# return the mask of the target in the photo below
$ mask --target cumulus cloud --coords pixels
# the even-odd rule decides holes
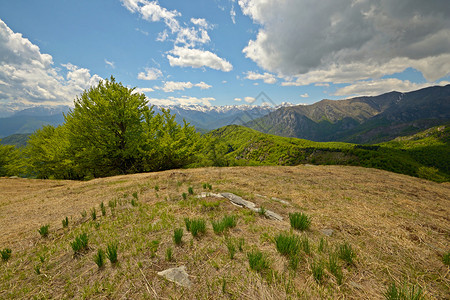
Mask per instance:
[[[255,102],[256,99],[253,97],[246,97],[245,96],[244,101],[248,103],[252,103]]]
[[[211,101],[215,101],[215,98],[211,97],[198,98],[196,97],[187,96],[183,96],[181,97],[171,97],[160,99],[162,98],[150,98],[148,99],[151,104],[158,105],[198,105],[198,104],[207,106],[211,106]]]
[[[293,82],[297,85],[305,85],[318,82],[348,83],[358,80],[376,79],[388,74],[400,73],[409,67],[419,70],[428,81],[435,81],[449,74],[450,66],[450,7],[447,0],[432,0],[428,1],[412,0],[381,0],[377,1],[365,0],[321,0],[319,6],[315,0],[240,0],[239,4],[243,13],[261,26],[255,39],[250,41],[243,51],[247,57],[251,59],[264,69],[287,77],[288,82]]]
[[[309,94],[307,93],[303,93],[305,94],[301,94],[300,97],[304,98],[308,98],[309,96]]]
[[[247,76],[244,78],[251,80],[262,80],[266,83],[268,84],[272,84],[276,83],[277,80],[273,74],[267,73],[261,74],[250,71],[248,73],[247,71]]]
[[[136,93],[143,93],[152,92],[155,90],[151,88],[135,88],[133,92]]]
[[[216,70],[220,70],[226,72],[231,71],[233,67],[229,62],[221,58],[215,54],[209,51],[184,47],[174,47],[174,49],[170,51],[167,57],[171,66],[190,67],[195,68],[208,67]]]
[[[53,60],[51,55],[41,53],[39,47],[35,45],[25,38],[19,33],[15,33],[0,19],[0,106],[12,108],[22,108],[35,105],[71,105],[75,97],[91,86],[96,84],[102,79],[97,75],[91,75],[88,69],[78,67],[70,63],[63,65],[63,70],[53,67]],[[66,73],[65,77],[61,72]]]
[[[182,24],[176,19],[182,15],[177,10],[169,10],[159,5],[158,1],[138,0],[121,0],[123,6],[133,13],[137,13],[144,19],[150,22],[164,21],[169,30],[166,29],[159,33],[156,40],[162,42],[172,40],[174,44],[174,48],[168,53],[167,57],[171,66],[190,67],[198,68],[201,67],[207,67],[228,72],[232,69],[232,65],[224,59],[209,51],[202,50],[194,48],[210,43],[210,37],[207,30],[213,28],[204,18],[191,18],[190,21],[193,26],[189,26],[186,24]]]
[[[205,83],[206,82],[202,82],[195,84],[194,84],[190,82],[182,82],[166,81],[162,87],[156,87],[154,88],[162,90],[165,92],[173,92],[177,90],[181,90],[190,89],[194,87],[198,87],[203,90],[211,88],[212,86]]]
[[[403,92],[407,92],[412,91],[431,86],[438,85],[444,86],[450,83],[449,81],[443,81],[436,83],[414,83],[407,80],[402,80],[395,78],[385,78],[387,79],[382,79],[366,81],[359,81],[357,82],[339,89],[333,94],[336,96],[373,96],[382,94],[388,92],[394,91]]]
[[[238,102],[242,101],[242,98],[234,98],[234,101],[238,101]]]
[[[155,68],[147,68],[146,67],[145,72],[142,72],[138,73],[138,77],[136,78],[143,80],[155,80],[161,77],[162,77],[162,73],[159,69]]]

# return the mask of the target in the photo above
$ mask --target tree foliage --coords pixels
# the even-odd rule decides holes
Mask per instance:
[[[11,145],[4,145],[0,144],[0,176],[7,176],[20,175],[23,173],[24,165],[21,159],[21,151],[15,147]]]
[[[194,128],[185,123],[181,126],[175,122],[175,116],[171,115],[169,110],[163,110],[161,115],[154,113],[153,108],[149,107],[145,95],[137,93],[132,89],[128,88],[117,82],[112,76],[110,80],[101,81],[97,86],[92,87],[76,98],[74,107],[65,117],[65,123],[58,127],[46,126],[34,133],[30,138],[26,151],[31,169],[37,177],[75,179],[99,177],[184,167],[195,160],[195,153],[198,146],[199,137]]]

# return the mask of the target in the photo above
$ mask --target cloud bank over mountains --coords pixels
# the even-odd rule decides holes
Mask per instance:
[[[421,72],[429,82],[433,82],[449,74],[450,64],[450,6],[447,0],[432,0],[428,1],[414,0],[321,0],[320,2],[312,0],[293,0],[277,1],[255,0],[239,0],[239,4],[243,13],[261,26],[255,39],[249,41],[247,46],[243,49],[243,53],[265,70],[275,73],[298,86],[316,83],[351,83],[361,80],[377,80],[383,76],[401,72],[411,67]]]

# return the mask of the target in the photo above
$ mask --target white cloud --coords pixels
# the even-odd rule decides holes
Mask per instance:
[[[224,80],[223,79],[222,84],[226,84],[227,82],[228,81]]]
[[[106,64],[107,65],[113,69],[115,69],[115,63],[111,61],[109,61],[106,59],[104,59],[104,60]]]
[[[319,5],[312,0],[240,0],[239,4],[243,13],[261,26],[256,38],[250,41],[243,51],[247,57],[251,59],[264,69],[296,80],[289,80],[301,86],[319,82],[348,83],[358,80],[376,79],[389,74],[399,73],[410,67],[419,70],[428,81],[435,81],[449,74],[450,66],[450,7],[447,0],[414,1],[408,0],[381,0],[377,1],[361,0],[321,0]]]
[[[101,78],[97,75],[91,76],[88,69],[78,67],[69,63],[64,65],[64,70],[53,67],[53,60],[51,55],[41,53],[39,47],[35,45],[25,38],[19,33],[15,33],[0,19],[0,83],[0,106],[12,109],[15,107],[23,108],[35,105],[72,105],[74,98],[92,85],[96,85]]]
[[[247,76],[244,78],[251,80],[262,80],[266,83],[268,84],[272,84],[276,83],[277,80],[274,75],[269,73],[259,74],[255,72],[249,71],[248,73],[247,71]]]
[[[248,103],[253,103],[256,99],[253,97],[246,97],[245,96],[244,101]]]
[[[179,47],[175,46],[173,50],[169,51],[167,57],[171,66],[190,67],[195,68],[208,67],[216,70],[220,70],[226,72],[232,71],[233,66],[227,61],[219,57],[215,54],[209,51],[188,48],[186,47]]]
[[[135,30],[141,33],[146,36],[150,35],[149,34],[148,32],[143,30],[139,28],[135,28]]]
[[[165,92],[173,92],[177,90],[181,90],[190,89],[194,87],[198,87],[203,90],[211,88],[212,86],[205,83],[206,82],[202,82],[195,84],[194,84],[190,82],[183,82],[165,81],[163,87],[156,87],[154,88],[162,90]]]
[[[143,93],[152,92],[155,90],[151,88],[135,88],[134,91],[136,93]]]
[[[194,24],[204,28],[206,28],[210,27],[207,21],[203,18],[191,18],[190,22],[191,21]]]
[[[232,5],[230,11],[230,16],[233,23],[234,24],[236,24],[236,12],[234,6],[234,2],[233,0]]]
[[[171,29],[172,33],[177,31],[180,27],[179,23],[175,18],[181,15],[181,14],[175,10],[170,11],[164,8],[159,5],[158,1],[138,0],[121,0],[122,4],[130,11],[134,13],[136,12],[140,14],[144,20],[153,22],[157,22],[163,20],[166,25]]]
[[[309,94],[307,93],[305,93],[301,95],[299,96],[303,98],[308,98],[309,96]]]
[[[147,72],[142,72],[138,73],[138,77],[136,78],[143,80],[155,80],[161,77],[162,77],[163,74],[162,74],[161,70],[160,70],[156,68],[146,68],[145,71]]]
[[[202,105],[211,106],[211,101],[215,101],[215,98],[211,97],[200,98],[187,96],[184,96],[180,97],[170,97],[161,99],[159,98],[150,98],[148,99],[151,104],[158,105],[198,105],[198,104]]]
[[[238,102],[242,101],[242,98],[234,98],[234,101],[238,101]]]
[[[412,91],[431,86],[438,85],[445,85],[450,84],[448,81],[443,81],[435,83],[414,83],[407,80],[403,81],[399,79],[395,78],[389,78],[385,79],[382,79],[366,81],[359,81],[353,84],[344,87],[337,90],[334,94],[336,96],[373,96],[382,94],[388,92],[394,91],[403,92],[407,92]]]

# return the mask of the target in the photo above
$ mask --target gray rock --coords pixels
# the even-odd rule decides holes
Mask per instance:
[[[274,197],[271,198],[271,199],[278,202],[283,203],[281,204],[291,205],[290,203],[284,200]]]
[[[213,193],[207,192],[203,192],[195,197],[199,198],[214,197],[221,198],[225,198],[220,194]]]
[[[184,266],[179,266],[181,267],[167,269],[163,271],[157,273],[158,275],[163,277],[170,281],[171,281],[181,286],[189,288],[191,287],[191,281],[190,281],[188,273],[186,271],[186,267]]]
[[[276,220],[281,221],[283,220],[282,216],[281,216],[274,212],[269,210],[267,210],[266,209],[265,214],[268,218]]]
[[[240,206],[248,208],[255,211],[259,211],[258,210],[253,202],[248,201],[232,193],[221,193],[221,195],[229,200],[233,203]]]
[[[321,231],[324,235],[329,236],[331,236],[334,232],[334,230],[332,229],[322,229]]]

